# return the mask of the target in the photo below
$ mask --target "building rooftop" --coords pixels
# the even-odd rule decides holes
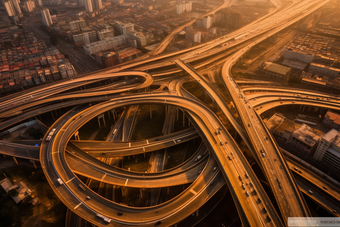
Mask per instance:
[[[277,113],[276,113],[271,117],[269,117],[271,118],[267,120],[265,124],[266,124],[266,125],[269,130],[274,129],[282,123],[286,118],[283,116]]]
[[[294,122],[294,121],[288,119],[282,115],[278,114],[280,113],[276,113],[265,123],[269,130],[275,130],[283,133],[286,131],[292,132],[297,129],[297,125]]]
[[[265,67],[264,69],[269,71],[283,75],[286,75],[291,69],[291,68],[284,66],[271,62],[265,62]]]
[[[287,66],[293,68],[301,70],[304,70],[306,68],[307,64],[299,61],[286,59],[282,62],[282,64]]]
[[[330,131],[326,133],[323,137],[323,139],[330,143],[332,143],[335,138],[336,138],[339,133],[337,130],[333,129],[330,130]]]
[[[320,136],[315,133],[312,128],[305,124],[302,124],[298,129],[293,132],[292,136],[303,143],[304,143],[309,146],[312,147],[320,140]]]
[[[340,125],[340,115],[331,111],[327,111],[326,115],[325,113],[325,118],[329,118],[330,119],[336,124]]]

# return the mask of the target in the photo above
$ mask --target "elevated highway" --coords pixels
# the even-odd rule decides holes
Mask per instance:
[[[188,108],[189,102],[192,106],[193,105],[192,101],[185,100],[185,101],[178,97],[173,97],[169,98],[170,95],[166,95],[167,98],[163,97],[159,97],[160,101],[151,101],[158,97],[156,95],[152,95],[152,97],[145,96],[144,98],[140,97],[138,102],[143,103],[144,99],[148,103],[152,102],[161,103],[167,102],[167,104],[173,104],[178,105],[182,108]],[[261,194],[262,201],[266,201],[266,195],[262,197],[261,193],[261,189],[257,188],[258,183],[256,177],[254,180],[252,174],[252,172],[248,172],[248,174],[253,178],[249,178],[253,181],[254,186],[257,190],[257,195],[260,196]],[[126,105],[133,104],[133,102],[135,102],[132,97],[125,102],[121,99],[120,98],[120,102],[115,101],[117,102],[112,101],[114,104],[119,105]],[[196,108],[200,107],[200,112],[194,108],[193,108],[196,112],[196,114],[200,114],[203,118],[202,112],[211,115],[211,113],[210,112],[206,113],[206,111],[203,107],[199,105],[200,106],[196,106]],[[237,196],[244,197],[241,201],[246,199],[248,196],[242,192],[240,192],[244,190],[239,186],[240,189],[237,190],[239,195]],[[277,220],[275,220],[276,212],[272,213],[271,209],[269,209],[269,212],[271,216],[272,223]],[[104,107],[102,103],[101,106],[100,111],[104,112],[107,108],[112,108],[112,105],[106,106]],[[236,174],[228,174],[228,180],[230,176],[231,175],[235,180],[235,182],[239,182],[240,180],[234,175]],[[70,121],[74,124],[80,120],[84,120],[87,116],[83,116],[83,117],[75,121],[69,120],[70,123]],[[221,145],[214,145],[215,151],[221,149]],[[176,102],[172,103],[172,100],[176,100],[179,99],[183,102],[185,102],[183,104]],[[66,177],[67,178],[62,180],[65,182],[69,181],[66,179],[72,179],[74,178],[70,176]],[[53,141],[54,141],[58,138],[59,132],[60,131],[58,131]],[[62,127],[65,127],[69,129],[69,125],[66,124]],[[270,206],[270,202],[266,203],[265,202],[266,206]],[[56,147],[56,148],[52,150],[63,150]],[[225,165],[224,169],[225,168],[229,169],[228,165]],[[60,133],[62,134],[67,133],[61,130],[63,130],[64,129],[59,129],[64,133]],[[250,197],[258,197],[254,195],[250,195]],[[67,134],[69,135],[65,138],[69,137],[68,138],[73,134]],[[76,129],[77,128],[72,127],[72,131]],[[202,125],[201,129],[204,129],[204,125]],[[263,220],[267,219],[263,216]],[[278,223],[280,223],[279,219],[277,219]],[[105,104],[108,105],[109,102]],[[236,157],[236,151],[235,153],[234,157],[235,155]],[[255,200],[257,199],[253,198],[251,198]],[[225,159],[227,158],[224,155]],[[256,206],[255,203],[253,206]],[[262,204],[258,205],[257,206],[262,206],[260,205]],[[60,174],[61,176],[64,174]],[[210,121],[206,122],[209,123]],[[96,114],[98,114],[97,111]],[[52,143],[55,144],[55,142]],[[66,168],[66,166],[63,167]],[[70,174],[72,173],[71,171]]]
[[[193,61],[201,58],[203,62],[200,66],[208,65],[215,60],[220,61],[226,56],[223,52],[236,45],[246,42],[251,42],[230,58],[233,63],[251,46],[301,19],[328,1],[306,1],[292,3],[277,14],[273,13],[233,33],[214,41],[189,49],[157,57],[125,64],[121,66],[76,78],[73,82],[62,82],[53,84],[48,88],[34,89],[1,99],[2,111],[0,118],[9,118],[0,123],[0,128],[5,128],[19,121],[57,108],[87,103],[104,102],[93,106],[81,106],[70,111],[58,120],[51,128],[57,128],[51,142],[44,140],[41,146],[40,160],[49,183],[58,196],[68,207],[87,220],[99,226],[125,226],[130,225],[155,226],[169,226],[178,222],[191,214],[208,200],[226,183],[229,187],[244,226],[283,225],[271,203],[238,147],[215,115],[201,103],[188,98],[177,97],[172,91],[168,93],[160,92],[137,94],[127,96],[112,94],[147,88],[153,83],[153,77],[149,74],[135,71],[123,72],[118,71],[140,67],[150,64],[153,69],[161,69],[163,63],[178,58],[182,53],[182,60]],[[75,131],[85,122],[98,114],[111,108],[151,103],[165,105],[173,105],[186,111],[191,117],[195,126],[211,152],[210,158],[202,172],[184,192],[168,202],[152,207],[140,209],[129,207],[109,201],[95,193],[84,185],[76,176],[66,161],[67,156],[74,160],[74,150],[70,149],[69,154],[65,154],[67,143]],[[126,84],[117,84],[111,92],[112,87],[108,86],[81,92],[74,92],[64,93],[69,89],[101,81],[103,77],[107,79],[121,76],[144,77],[144,82],[137,81],[137,86],[129,79]],[[296,187],[284,195],[292,195],[291,199],[295,199],[299,206],[294,207],[278,202],[285,220],[287,214],[297,216],[308,213],[296,192]],[[153,76],[164,77],[173,77],[172,73],[182,71],[175,68],[167,72],[161,72]],[[112,219],[109,225],[95,215],[99,213]],[[102,172],[102,176],[97,172],[96,178],[105,181],[109,174]],[[277,185],[271,184],[273,191],[278,191]],[[295,186],[288,173],[288,182]],[[129,184],[126,177],[120,184]],[[63,181],[62,186],[57,183],[58,177]],[[253,141],[243,134],[245,141]],[[221,170],[212,170],[218,164]],[[243,181],[249,184],[243,190]],[[260,211],[264,208],[269,211],[265,214]],[[213,58],[209,57],[221,53],[219,57]],[[261,198],[262,203],[256,203],[257,198]],[[272,1],[280,8],[279,1]],[[234,126],[242,133],[239,127],[235,122]],[[252,143],[253,146],[257,149],[259,145]],[[171,62],[171,67],[175,67],[175,62]],[[91,200],[85,200],[86,196],[90,196]],[[269,133],[262,130],[263,136]],[[78,100],[61,101],[74,98]],[[283,170],[289,172],[286,165]],[[283,158],[278,153],[281,163]],[[254,42],[248,40],[256,37]],[[305,9],[309,12],[301,14]],[[158,182],[152,185],[162,185]],[[290,205],[296,203],[289,201]],[[301,213],[296,211],[301,208]],[[217,132],[222,134],[213,135]],[[262,124],[260,130],[264,129]],[[288,209],[283,211],[283,207]],[[276,146],[272,144],[267,146]]]

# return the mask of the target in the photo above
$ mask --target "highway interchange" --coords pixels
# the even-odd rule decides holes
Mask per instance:
[[[324,188],[327,182],[321,180],[310,171],[302,176],[290,170],[300,165],[292,161],[286,161],[283,154],[263,123],[260,114],[278,105],[287,104],[300,104],[339,109],[338,98],[309,91],[297,92],[286,88],[256,87],[251,86],[240,88],[235,82],[231,74],[231,68],[250,48],[315,11],[329,1],[302,0],[286,5],[278,1],[271,1],[278,8],[266,16],[244,27],[217,40],[177,52],[138,60],[115,67],[79,76],[75,78],[45,85],[4,97],[0,99],[0,129],[5,130],[11,126],[35,116],[65,107],[73,107],[53,123],[40,143],[39,151],[34,146],[5,142],[1,143],[5,154],[35,160],[39,160],[49,183],[56,194],[69,209],[84,219],[98,226],[170,226],[175,225],[194,213],[226,185],[233,199],[243,226],[286,226],[288,217],[309,217],[310,213],[301,193],[308,194],[308,187]],[[165,164],[161,161],[153,171],[145,173],[129,171],[103,163],[96,158],[111,158],[153,152],[179,144],[196,138],[199,134],[203,142],[192,157],[180,165],[170,170],[163,170]],[[108,184],[139,188],[163,188],[191,183],[182,193],[168,201],[148,207],[133,207],[116,203],[96,193],[80,180],[76,174]],[[280,210],[275,209],[273,204],[237,143],[215,113],[182,86],[189,81],[197,81],[203,88],[240,136],[254,156],[265,175]],[[130,141],[133,132],[139,105],[168,105],[162,136],[144,141]],[[113,128],[106,142],[73,140],[74,135],[84,124],[101,114],[130,105],[126,114],[119,117],[125,121]],[[238,120],[211,83],[196,70],[223,63],[221,74],[225,87],[238,111]],[[339,208],[339,190],[327,184],[329,190],[323,190],[311,197],[322,206],[331,211]],[[195,127],[173,133],[174,115],[177,110],[183,111],[183,121],[185,117]],[[155,55],[161,53],[170,42],[172,38],[163,42]],[[114,135],[117,128],[123,142],[118,143]],[[155,90],[150,87],[159,83],[161,87]],[[93,83],[101,86],[84,89]],[[53,128],[51,140],[46,139]],[[161,154],[156,160],[164,159],[165,155]],[[73,90],[80,87],[85,88],[79,91]],[[107,84],[108,79],[115,82]],[[337,202],[328,202],[335,198]]]

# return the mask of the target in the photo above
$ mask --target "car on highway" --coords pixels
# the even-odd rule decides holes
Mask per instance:
[[[216,171],[217,167],[215,166],[213,169],[213,171]]]
[[[308,190],[309,193],[312,194],[313,194],[313,191],[312,190]]]
[[[223,144],[223,142],[220,142],[221,147]]]
[[[60,185],[64,184],[62,183],[64,182],[60,179],[62,178],[58,178],[57,180]]]
[[[89,200],[90,200],[90,196],[86,196],[86,199]]]

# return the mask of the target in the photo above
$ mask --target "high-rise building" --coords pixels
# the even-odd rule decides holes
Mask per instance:
[[[42,1],[43,0],[35,0],[35,2],[36,6],[41,7],[43,6]]]
[[[24,7],[25,11],[30,12],[32,12],[35,8],[36,6],[34,1],[32,0],[28,0],[24,2]]]
[[[94,4],[91,4],[95,6],[94,9],[98,10],[102,9],[102,0],[94,0]]]
[[[340,170],[340,132],[334,129],[332,129],[324,135],[321,140],[313,156],[313,158],[324,163],[330,168],[335,170],[339,172]]]
[[[226,24],[232,27],[237,28],[241,27],[244,23],[244,18],[242,14],[242,13],[234,11],[228,11],[225,16],[226,22]]]
[[[181,14],[185,12],[188,12],[192,10],[192,2],[184,2],[186,3],[182,3],[178,5],[176,5],[176,10],[177,14]]]
[[[17,16],[18,14],[20,18],[21,17],[23,16],[19,3],[20,3],[20,0],[12,0],[12,3],[16,12]]]
[[[48,27],[49,27],[53,24],[50,14],[49,9],[45,8],[42,11],[41,9],[41,13],[44,25]]]
[[[207,29],[211,27],[212,26],[212,22],[213,22],[212,18],[209,14],[209,16],[204,16],[206,17],[202,18],[202,23],[204,28]]]
[[[15,11],[14,7],[12,3],[12,1],[8,0],[3,0],[2,3],[5,8],[7,12],[8,16],[13,16],[15,15]]]
[[[186,33],[186,39],[191,41],[195,43],[201,43],[201,32],[199,31],[192,30],[188,30]]]
[[[19,0],[2,0],[2,3],[7,12],[8,16],[15,17],[13,16],[23,17],[21,9],[19,5]]]
[[[77,0],[77,5],[80,6],[84,6],[85,4],[85,0]]]
[[[92,0],[85,0],[85,6],[86,12],[89,12],[87,13],[92,12],[93,12],[93,9]]]

